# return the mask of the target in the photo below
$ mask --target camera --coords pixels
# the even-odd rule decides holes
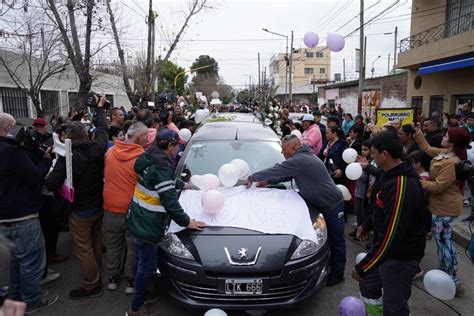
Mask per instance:
[[[158,114],[161,121],[165,124],[167,124],[167,120],[169,113],[172,113],[173,117],[173,122],[176,118],[176,114],[174,109],[170,102],[173,100],[173,96],[175,96],[171,93],[161,93],[155,100],[155,107],[158,111]]]
[[[465,161],[462,161],[458,162],[455,166],[456,179],[462,181],[466,180],[474,176],[474,167],[469,160]]]
[[[95,91],[90,91],[86,97],[85,101],[85,105],[91,108],[96,108],[98,107],[98,103],[101,97],[105,97],[101,95],[94,92]],[[107,111],[111,106],[111,102],[109,100],[105,100],[104,107]]]

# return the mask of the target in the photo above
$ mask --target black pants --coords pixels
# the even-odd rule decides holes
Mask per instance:
[[[43,204],[40,210],[39,214],[39,218],[41,226],[42,231],[44,236],[46,252],[47,255],[52,255],[56,254],[56,247],[58,239],[59,233],[59,229],[58,225],[59,221],[56,199],[52,196],[43,195]]]
[[[364,278],[359,282],[359,286],[362,297],[366,304],[377,305],[376,301],[382,299],[382,288],[383,290],[383,316],[400,316],[409,315],[408,301],[411,295],[411,287],[413,278],[419,265],[419,261],[414,260],[408,261],[388,259],[378,266],[378,268]]]

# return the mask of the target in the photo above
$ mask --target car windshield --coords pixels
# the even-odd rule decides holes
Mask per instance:
[[[223,164],[228,163],[234,159],[241,159],[246,161],[250,168],[251,173],[265,169],[273,166],[277,163],[281,162],[285,159],[281,153],[281,147],[278,142],[270,141],[243,141],[234,140],[230,141],[211,141],[193,142],[184,159],[183,167],[181,173],[183,180],[188,181],[192,175],[214,174],[218,176],[218,170]]]

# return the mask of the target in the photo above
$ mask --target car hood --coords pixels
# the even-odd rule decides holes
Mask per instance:
[[[226,227],[208,227],[203,232],[197,233],[186,231],[181,232],[177,235],[193,254],[198,262],[200,262],[206,271],[213,273],[220,273],[224,272],[229,274],[238,273],[239,275],[246,274],[255,274],[261,272],[271,273],[273,271],[277,274],[289,259],[299,243],[300,239],[292,235],[276,234],[266,234],[246,229]]]

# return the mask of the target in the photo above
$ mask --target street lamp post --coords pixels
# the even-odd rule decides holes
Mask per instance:
[[[285,100],[287,103],[288,97],[288,69],[289,65],[288,52],[288,41],[289,37],[285,35],[274,32],[269,30],[265,28],[262,28],[263,31],[282,37],[286,38],[286,44],[285,63],[286,67],[284,68],[286,69],[285,74]]]
[[[375,62],[379,60],[381,58],[380,54],[372,63],[371,74],[372,72],[372,79],[374,76],[375,69],[374,66]]]

